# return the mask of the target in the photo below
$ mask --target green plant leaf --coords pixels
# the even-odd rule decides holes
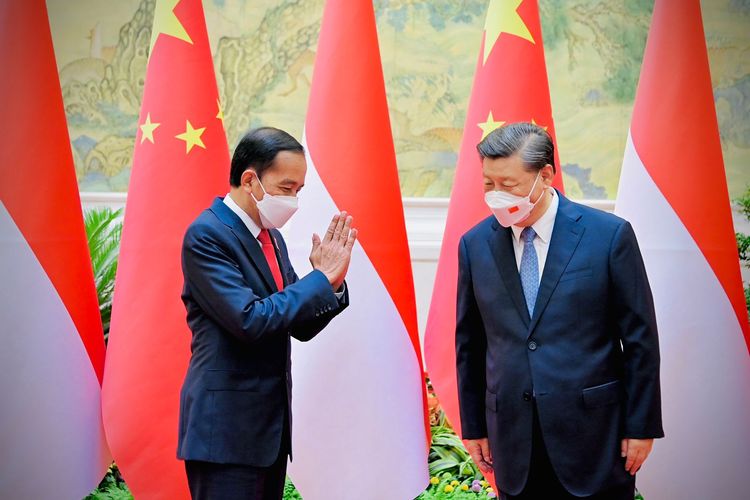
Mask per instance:
[[[108,207],[98,207],[85,212],[84,222],[93,270],[105,338],[105,343],[108,335],[111,316],[112,298],[117,267],[122,229],[122,209],[114,210]]]

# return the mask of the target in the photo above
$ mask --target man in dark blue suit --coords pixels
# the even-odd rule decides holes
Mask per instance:
[[[282,499],[287,460],[291,453],[291,336],[304,342],[312,339],[348,305],[348,292],[344,281],[357,233],[345,211],[335,216],[323,239],[314,234],[310,259],[314,270],[300,280],[292,267],[282,235],[277,230],[295,213],[298,194],[304,185],[306,165],[303,147],[287,133],[270,127],[249,131],[238,144],[231,161],[230,191],[225,198],[218,198],[187,228],[182,251],[184,287],[182,296],[192,334],[191,357],[180,398],[178,457],[184,459],[191,496],[196,499]]]
[[[456,340],[457,366],[462,433],[473,459],[486,473],[493,469],[503,498],[545,500],[580,498],[607,500],[633,500],[636,473],[650,452],[654,438],[662,437],[658,338],[651,292],[635,235],[629,223],[613,215],[571,202],[550,186],[555,173],[553,144],[549,135],[537,125],[519,122],[496,129],[477,146],[483,165],[485,200],[493,214],[468,231],[460,240]]]

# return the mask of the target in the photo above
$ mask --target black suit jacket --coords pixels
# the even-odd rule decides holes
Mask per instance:
[[[489,438],[498,486],[510,494],[518,494],[527,482],[532,442],[532,407],[534,394],[547,451],[560,481],[572,493],[584,497],[628,480],[620,452],[621,438],[662,438],[658,339],[652,296],[635,235],[629,223],[613,215],[574,203],[561,196],[533,317],[529,317],[515,257],[511,229],[500,226],[491,216],[466,233],[460,241],[456,338],[458,383],[463,438]]]
[[[187,310],[187,321],[192,332],[191,357],[181,393],[177,458],[264,467],[272,464],[283,450],[282,436],[285,424],[291,430],[291,337],[304,341],[310,340],[348,305],[348,291],[339,301],[324,274],[316,270],[299,280],[291,264],[283,238],[277,230],[270,231],[277,245],[277,256],[284,282],[284,291],[278,291],[260,245],[238,216],[218,198],[188,228],[183,242],[182,257],[184,284],[182,299]]]

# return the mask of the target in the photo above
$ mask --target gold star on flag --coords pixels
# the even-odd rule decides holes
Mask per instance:
[[[502,121],[495,121],[491,110],[488,115],[487,121],[483,123],[479,123],[478,126],[483,130],[482,139],[483,139],[493,131],[501,126],[506,122]]]
[[[485,25],[485,41],[483,59],[485,65],[492,49],[503,32],[520,37],[532,43],[535,43],[530,31],[517,11],[523,0],[490,0]]]
[[[173,11],[180,0],[157,0],[155,5],[153,26],[151,36],[149,55],[153,52],[153,48],[158,37],[161,34],[169,35],[189,43],[194,44],[184,27]]]
[[[216,103],[217,101],[218,112],[216,116],[216,118],[220,119],[223,123],[224,119],[224,115],[223,110],[220,99],[217,98]]]
[[[204,149],[206,148],[201,138],[202,133],[204,132],[206,127],[195,129],[192,125],[189,120],[186,120],[186,131],[183,133],[176,136],[175,137],[186,142],[186,154],[189,153],[194,146],[198,146]]]
[[[531,123],[540,127],[544,130],[547,131],[548,127],[544,126],[544,127],[536,123],[534,119],[532,117]]]
[[[153,133],[155,129],[160,126],[160,123],[151,122],[150,113],[148,113],[146,119],[144,123],[140,125],[141,133],[141,145],[145,140],[149,140],[153,145],[154,141]]]

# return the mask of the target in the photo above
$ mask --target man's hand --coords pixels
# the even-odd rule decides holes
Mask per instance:
[[[350,261],[352,249],[357,237],[357,230],[351,227],[353,218],[344,211],[334,216],[325,235],[322,240],[317,234],[313,234],[312,241],[312,250],[310,256],[310,261],[313,268],[319,270],[325,274],[335,291],[339,290],[346,276]]]
[[[621,445],[621,456],[626,459],[625,470],[634,476],[641,467],[650,453],[653,445],[653,439],[629,439],[627,438],[622,440]]]
[[[493,471],[492,466],[493,465],[491,453],[489,445],[488,438],[484,438],[480,439],[464,440],[464,444],[474,462],[483,473],[490,473]]]

